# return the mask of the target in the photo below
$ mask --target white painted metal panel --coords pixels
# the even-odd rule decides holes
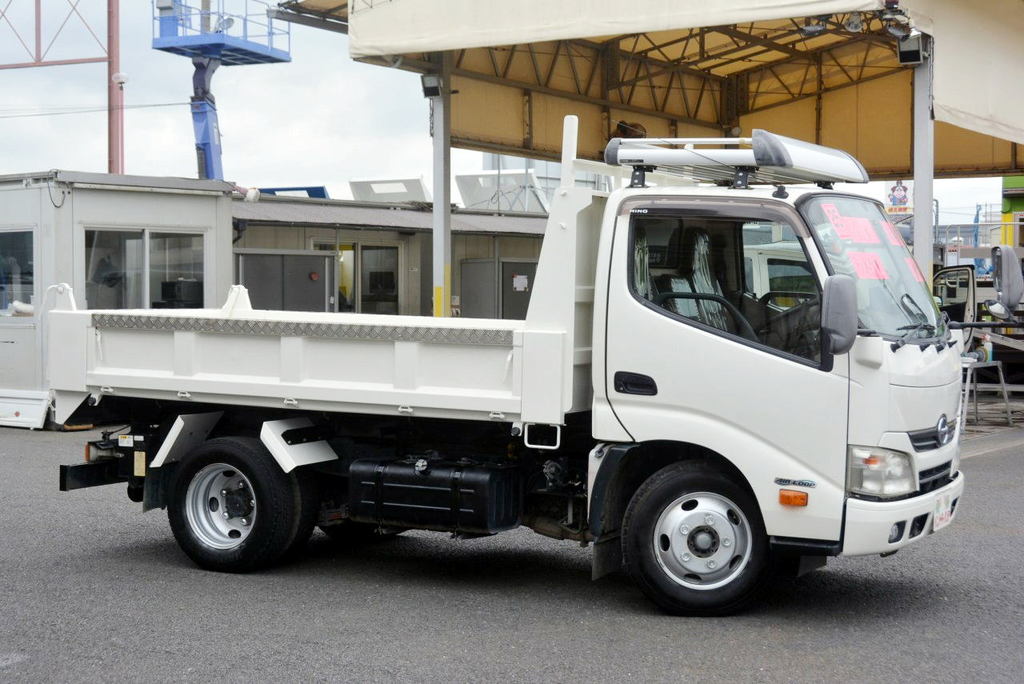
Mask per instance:
[[[47,392],[26,390],[0,390],[0,426],[40,429],[44,426],[49,404],[49,396]]]
[[[849,381],[847,357],[837,357],[835,370],[829,372],[682,322],[642,304],[631,293],[625,276],[630,253],[627,210],[622,208],[614,233],[605,235],[611,274],[601,288],[608,298],[604,377],[603,381],[613,416],[636,442],[663,440],[700,445],[722,455],[744,473],[760,505],[767,534],[837,541],[842,531],[837,513],[844,499]],[[776,478],[805,479],[817,482],[807,506],[797,513],[779,503]],[[657,383],[657,395],[648,396],[615,392],[613,378],[617,370],[647,375]],[[621,206],[619,195],[613,194],[608,204]],[[608,439],[603,433],[594,433],[598,439]]]
[[[54,387],[68,391],[302,409],[516,421],[522,412],[519,374],[524,322],[324,313],[257,311],[250,309],[244,288],[237,287],[221,310],[57,311],[49,319],[67,345],[50,349],[62,361],[53,364]],[[544,366],[558,378],[558,355]]]
[[[38,365],[38,350],[37,327],[33,319],[29,318],[27,323],[19,324],[6,321],[0,322],[0,388],[23,390],[39,390]]]

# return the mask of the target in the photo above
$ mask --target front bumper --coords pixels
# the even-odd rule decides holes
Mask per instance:
[[[962,472],[957,474],[954,480],[940,489],[908,499],[890,502],[875,502],[849,498],[846,503],[845,525],[841,555],[850,556],[890,553],[921,540],[933,533],[933,520],[937,501],[944,496],[949,496],[953,502],[953,520],[959,510],[959,501],[964,488],[964,477]],[[905,523],[901,538],[894,542],[888,542],[893,525],[901,522]]]

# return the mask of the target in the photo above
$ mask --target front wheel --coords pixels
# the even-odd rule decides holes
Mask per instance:
[[[722,473],[703,462],[683,462],[668,466],[651,476],[632,497],[623,521],[623,557],[628,572],[646,595],[666,612],[683,615],[723,615],[739,610],[754,597],[766,573],[768,554],[767,539],[758,507],[750,494]]]
[[[313,522],[305,506],[299,479],[283,472],[259,440],[247,438],[218,438],[206,442],[183,459],[171,484],[168,517],[172,531],[180,547],[196,564],[206,569],[231,572],[244,572],[267,566],[284,557],[299,539],[308,539]]]

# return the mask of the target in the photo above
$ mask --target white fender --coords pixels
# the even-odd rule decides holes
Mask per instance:
[[[165,463],[176,462],[203,443],[210,432],[223,415],[222,411],[204,413],[178,415],[172,427],[153,460],[148,467],[152,469],[161,467]]]
[[[337,459],[337,455],[327,442],[323,440],[296,444],[288,444],[282,436],[288,430],[313,426],[313,422],[309,418],[299,417],[265,422],[261,428],[260,438],[285,473],[291,472],[296,467],[329,461]]]

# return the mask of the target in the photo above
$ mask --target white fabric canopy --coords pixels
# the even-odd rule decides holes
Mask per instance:
[[[821,15],[881,9],[884,0],[631,0],[516,0],[508,3],[495,0],[356,0],[350,4],[350,54],[355,58],[396,55],[577,38],[586,38]],[[1024,3],[1019,0],[988,0],[979,3],[962,0],[902,0],[916,27],[935,37],[934,100],[936,119],[967,129],[1024,144],[1024,46]]]
[[[934,106],[936,119],[995,137],[1024,144],[1024,3],[1019,0],[988,0],[981,2],[942,0],[903,0],[914,25],[924,32],[934,36]]]
[[[356,0],[350,4],[349,17],[350,53],[353,58],[527,43],[552,40],[620,35],[630,33],[726,25],[754,21],[875,10],[884,6],[882,0],[486,0]]]

